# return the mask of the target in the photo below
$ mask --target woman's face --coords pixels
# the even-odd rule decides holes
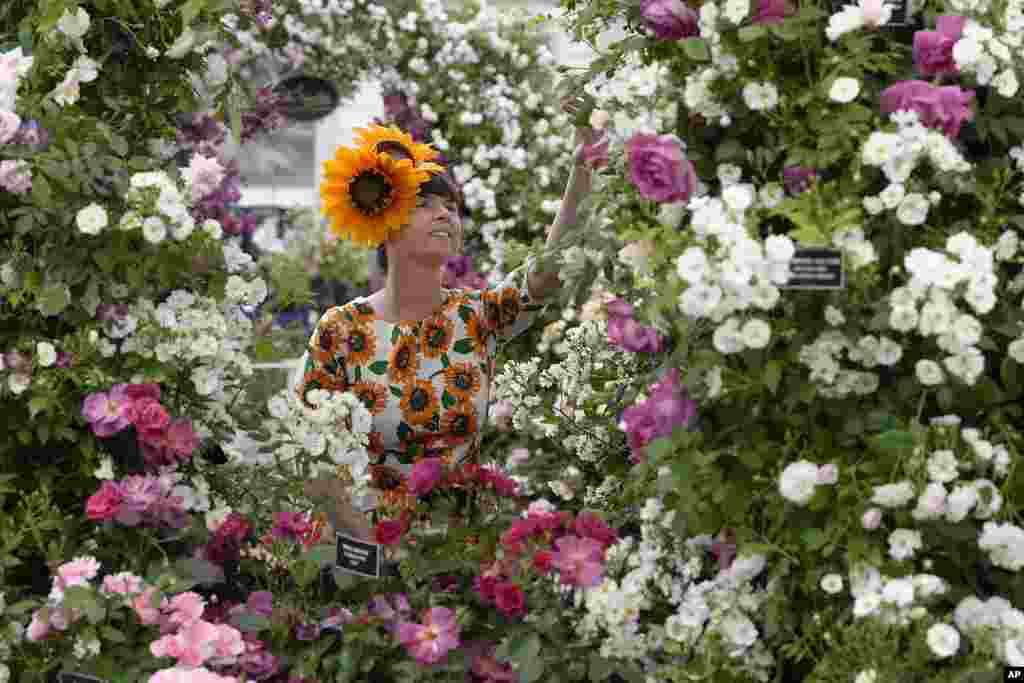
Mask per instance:
[[[417,205],[412,214],[410,222],[399,234],[388,242],[388,250],[389,262],[393,264],[404,259],[410,259],[425,265],[435,265],[440,268],[447,258],[458,254],[461,249],[462,237],[462,228],[457,204],[454,199],[432,194],[418,197]]]

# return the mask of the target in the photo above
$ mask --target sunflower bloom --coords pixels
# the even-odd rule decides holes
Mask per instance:
[[[420,344],[423,355],[429,358],[437,358],[449,350],[454,334],[454,323],[445,316],[439,315],[428,319],[423,323],[421,331]]]
[[[467,362],[465,363],[452,363],[444,372],[445,386],[448,392],[458,400],[470,400],[480,391],[481,385],[480,369],[475,365]]]
[[[379,152],[383,151],[381,147],[387,147],[386,143],[393,143],[409,151],[414,162],[418,164],[422,162],[431,162],[440,155],[431,145],[416,142],[411,135],[394,126],[388,127],[373,125],[366,128],[360,128],[354,129],[356,139],[362,146]]]
[[[406,422],[411,425],[426,427],[430,425],[438,408],[439,403],[432,381],[415,379],[403,388],[403,396],[400,403],[403,416]]]
[[[352,365],[362,365],[372,360],[376,352],[376,338],[373,330],[367,327],[353,325],[349,330],[346,338],[347,348],[347,361]]]
[[[340,146],[334,159],[324,162],[325,178],[320,188],[323,213],[330,218],[332,232],[355,243],[370,246],[377,246],[396,233],[407,223],[416,203],[419,186],[431,178],[429,173],[442,171],[441,167],[428,162],[418,168],[412,159],[396,160],[386,153],[379,153],[369,148],[352,149]]]
[[[378,383],[365,381],[354,384],[351,390],[364,404],[369,412],[373,415],[378,415],[386,408],[387,391],[386,387]]]
[[[395,384],[405,384],[415,379],[419,366],[419,358],[417,354],[417,341],[415,337],[409,336],[403,336],[394,345],[390,353],[387,371],[390,381]]]
[[[477,411],[471,402],[460,402],[447,411],[442,418],[442,431],[453,441],[457,440],[462,441],[474,437],[477,431]]]
[[[501,323],[501,313],[500,296],[498,292],[492,291],[485,291],[482,296],[483,310],[483,325],[487,330],[496,331]]]
[[[520,313],[520,298],[518,290],[514,288],[504,288],[499,295],[500,323],[501,327],[510,327],[514,324]]]
[[[473,353],[481,356],[485,356],[487,352],[487,342],[489,333],[484,327],[479,316],[475,313],[471,315],[466,323],[467,334],[473,345]]]

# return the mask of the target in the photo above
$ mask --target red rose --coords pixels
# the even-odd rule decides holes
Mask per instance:
[[[518,615],[524,611],[525,597],[521,588],[513,582],[504,582],[496,586],[495,593],[495,599],[497,607],[506,616],[510,617]]]
[[[170,423],[170,417],[165,408],[157,400],[147,397],[131,402],[127,408],[126,415],[135,427],[138,433],[142,438],[147,440],[159,438]]]
[[[159,401],[161,394],[159,385],[154,383],[146,383],[142,384],[128,384],[122,385],[124,393],[132,402],[144,399],[151,399],[155,401]]]
[[[86,504],[86,512],[89,519],[96,521],[103,521],[111,519],[116,515],[123,499],[120,487],[112,481],[104,481],[100,489],[89,498]]]
[[[533,560],[533,567],[539,571],[539,572],[546,573],[551,570],[552,552],[542,550],[535,553]]]
[[[586,538],[590,538],[600,542],[606,549],[615,543],[618,539],[616,531],[611,528],[598,516],[591,512],[582,512],[576,518],[574,527],[577,535]]]
[[[495,599],[495,593],[498,583],[498,577],[491,575],[484,575],[479,578],[477,587],[482,599],[486,602],[488,602]]]
[[[391,546],[398,543],[401,539],[405,531],[405,526],[401,520],[382,520],[376,524],[374,532],[375,539],[378,544]]]

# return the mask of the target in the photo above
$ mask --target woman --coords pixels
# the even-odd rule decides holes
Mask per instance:
[[[540,304],[560,286],[557,271],[529,268],[525,277],[509,277],[495,289],[482,291],[444,289],[440,283],[445,260],[459,253],[463,240],[459,192],[443,168],[433,163],[438,153],[397,129],[377,127],[357,131],[360,149],[340,148],[336,159],[327,163],[322,193],[334,231],[356,242],[378,246],[378,258],[386,279],[382,289],[325,312],[309,342],[304,375],[296,390],[302,400],[310,388],[349,390],[364,400],[374,419],[370,450],[376,497],[367,501],[349,501],[342,478],[313,480],[306,487],[306,494],[333,498],[337,524],[348,533],[369,540],[371,536],[366,517],[354,508],[399,510],[411,502],[404,492],[404,473],[421,457],[439,457],[451,464],[474,459],[478,455],[498,344],[528,329]],[[591,187],[591,169],[582,152],[594,133],[588,129],[577,129],[574,164],[558,215],[548,232],[547,247],[551,247],[576,219],[577,207]],[[572,113],[576,102],[567,102],[563,107]]]

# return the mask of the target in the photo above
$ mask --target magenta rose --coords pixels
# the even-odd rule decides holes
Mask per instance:
[[[98,438],[106,438],[121,431],[131,423],[128,414],[129,403],[119,398],[113,390],[110,393],[98,392],[91,394],[84,399],[82,409],[82,416],[89,422],[93,432]]]
[[[794,7],[786,0],[759,0],[757,6],[757,11],[750,21],[755,24],[767,24],[778,23],[794,13]]]
[[[147,397],[131,402],[127,410],[127,417],[135,427],[140,437],[145,440],[159,441],[170,422],[170,417],[165,408],[156,400]]]
[[[390,546],[397,544],[401,539],[406,530],[403,521],[399,520],[381,520],[376,525],[374,531],[374,537],[377,544]]]
[[[657,38],[665,40],[676,40],[699,35],[698,16],[695,11],[679,0],[641,0],[640,6],[641,16],[644,25],[651,29]]]
[[[917,113],[922,124],[927,127],[940,130],[951,139],[956,139],[962,125],[973,118],[973,112],[970,106],[975,91],[965,91],[957,86],[935,86],[925,81],[911,80],[898,82],[884,90],[880,96],[881,113],[888,114],[898,111],[911,111]]]
[[[130,400],[134,402],[143,399],[151,399],[155,401],[159,401],[161,395],[161,391],[159,385],[154,383],[131,383],[129,384],[119,384],[114,387],[114,391],[122,392]]]
[[[104,481],[98,491],[91,496],[86,503],[86,513],[89,519],[96,521],[106,521],[114,518],[117,514],[123,499],[123,495],[120,487],[117,483],[110,481]]]
[[[166,443],[166,447],[175,454],[183,459],[192,455],[198,446],[199,440],[189,420],[185,418],[181,418],[171,422],[166,431],[165,437]]]
[[[637,133],[626,144],[626,151],[630,169],[630,178],[643,197],[662,203],[685,201],[696,191],[697,178],[694,166],[684,155],[679,139],[674,136]]]
[[[432,490],[440,480],[442,476],[442,462],[440,458],[425,458],[418,461],[413,465],[409,477],[409,492],[416,496],[420,496],[424,495]]]
[[[663,379],[652,387],[649,397],[646,401],[632,406],[623,411],[622,421],[632,453],[633,462],[638,462],[643,459],[646,446],[655,439],[671,435],[677,427],[689,424],[696,416],[696,403],[688,397],[687,390],[679,381],[678,370],[672,368]]]
[[[495,603],[498,609],[507,617],[513,617],[518,615],[525,611],[525,597],[521,588],[516,584],[512,582],[502,582],[495,587]]]
[[[918,72],[925,76],[946,75],[956,75],[959,69],[953,57],[953,47],[960,38],[966,23],[966,17],[954,15],[943,15],[937,18],[936,30],[932,31],[916,31],[913,40],[913,59]]]

